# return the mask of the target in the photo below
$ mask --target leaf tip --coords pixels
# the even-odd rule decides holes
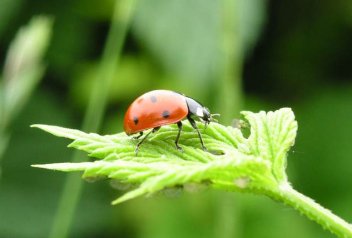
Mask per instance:
[[[116,205],[122,203],[118,200],[120,199],[116,199],[110,203],[112,204],[110,205]]]
[[[117,205],[122,203],[126,201],[131,199],[132,198],[128,198],[124,196],[122,196],[116,199],[111,202],[111,205]]]
[[[31,167],[38,168],[46,169],[50,169],[50,168],[49,164],[34,164],[30,165]]]
[[[45,169],[62,171],[66,172],[73,171],[84,171],[84,170],[89,168],[92,164],[91,162],[82,162],[78,163],[62,163],[44,164],[35,164],[30,166],[32,167]]]
[[[32,128],[37,128],[42,130],[47,131],[52,127],[53,127],[53,126],[42,124],[33,124],[29,126]]]

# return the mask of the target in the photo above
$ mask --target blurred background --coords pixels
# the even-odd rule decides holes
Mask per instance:
[[[149,198],[139,198],[113,207],[109,203],[124,191],[113,190],[109,181],[88,182],[80,180],[79,174],[70,175],[31,168],[31,164],[89,160],[65,146],[70,142],[30,128],[30,124],[43,123],[107,134],[121,132],[124,112],[132,100],[147,90],[163,88],[182,92],[202,102],[214,113],[222,113],[221,122],[227,124],[239,116],[239,110],[275,110],[281,107],[292,107],[299,123],[298,135],[295,146],[288,156],[288,175],[294,187],[348,221],[352,222],[352,47],[352,2],[300,0],[292,1],[266,0],[101,0],[51,0],[0,0],[0,237],[86,237],[165,238],[230,237],[334,237],[290,208],[264,197],[245,194],[232,194],[220,191],[204,191],[193,193],[172,190]]]

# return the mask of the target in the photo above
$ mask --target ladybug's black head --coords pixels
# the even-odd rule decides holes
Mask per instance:
[[[212,120],[212,115],[210,113],[208,108],[204,107],[202,107],[202,112],[203,116],[199,118],[206,124],[204,125],[208,125]]]
[[[186,96],[186,100],[189,112],[189,116],[195,117],[199,119],[200,121],[204,122],[205,126],[206,126],[212,121],[214,121],[213,117],[208,108],[205,107],[198,102],[191,98],[187,97]]]

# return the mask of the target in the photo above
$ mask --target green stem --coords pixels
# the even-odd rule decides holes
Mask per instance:
[[[352,225],[348,223],[344,220],[334,214],[329,210],[323,207],[310,198],[294,190],[289,184],[285,183],[280,186],[278,192],[275,192],[272,196],[274,199],[279,200],[290,206],[294,208],[306,216],[310,219],[316,222],[324,228],[328,230],[339,237],[344,238],[352,238]]]
[[[97,131],[99,128],[104,114],[108,96],[109,89],[118,64],[127,33],[135,7],[135,0],[116,0],[110,27],[108,34],[101,61],[97,78],[96,77],[95,83],[87,110],[84,119],[82,129],[86,131]],[[70,174],[67,178],[64,187],[59,203],[57,211],[51,231],[50,238],[63,238],[68,236],[69,231],[75,211],[75,209],[79,200],[83,184],[78,176],[74,174]],[[79,152],[75,152],[72,159],[72,162],[79,162],[84,160],[86,156]]]
[[[264,193],[273,199],[284,203],[287,205],[292,207],[310,219],[321,225],[324,229],[328,230],[339,237],[344,238],[352,238],[352,224],[350,224],[341,218],[334,214],[329,210],[323,207],[310,198],[302,194],[295,190],[286,182],[281,184],[277,190],[273,189],[273,188],[278,186],[268,184],[271,189],[258,191],[255,193],[260,194]],[[241,191],[230,183],[223,183],[221,184],[215,184],[214,188],[227,191]]]
[[[242,84],[242,74],[243,58],[241,48],[241,36],[239,30],[239,0],[223,0],[221,8],[222,24],[222,31],[220,48],[222,63],[222,67],[220,73],[220,82],[219,95],[222,95],[218,103],[218,108],[221,115],[221,119],[226,123],[231,123],[231,120],[240,112],[243,103]]]
[[[242,76],[241,78],[243,61],[240,48],[241,46],[239,30],[239,7],[238,0],[221,0],[220,13],[222,24],[222,32],[219,46],[222,63],[219,75],[219,95],[222,95],[217,100],[217,107],[218,111],[221,115],[221,121],[227,124],[231,123],[236,114],[238,114],[242,106]],[[229,200],[233,198],[233,195],[228,195],[218,199],[219,209],[217,215],[216,237],[226,238],[229,237],[237,237],[241,236],[241,216],[240,205],[238,204],[229,203]],[[229,210],[233,211],[229,213]]]

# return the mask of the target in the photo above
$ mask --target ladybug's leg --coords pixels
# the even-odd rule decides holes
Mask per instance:
[[[179,131],[178,129],[178,133],[175,141],[176,148],[180,151],[183,151],[182,146],[181,148],[178,144],[182,128],[182,123],[180,120],[177,124]]]
[[[150,134],[153,133],[157,132],[160,128],[161,127],[156,127],[154,128],[144,136],[142,140],[138,142],[138,143],[135,150],[136,156],[138,153],[139,148],[141,145]]]
[[[197,126],[195,121],[189,116],[187,118],[192,126],[197,132],[202,146],[202,149],[205,151],[207,151],[207,149],[204,144],[201,134]]]
[[[131,138],[135,139],[139,139],[143,134],[143,132],[139,132],[139,135]]]

